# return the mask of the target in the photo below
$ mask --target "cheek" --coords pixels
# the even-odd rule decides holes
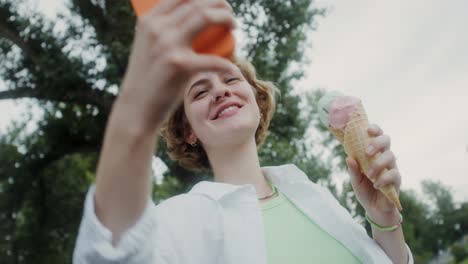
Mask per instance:
[[[192,127],[195,129],[197,128],[199,124],[205,120],[207,115],[207,108],[203,102],[204,101],[197,101],[189,104],[186,108],[186,115]]]
[[[253,87],[247,82],[243,83],[241,84],[243,85],[238,86],[233,89],[235,91],[234,94],[241,98],[243,100],[248,102],[249,104],[256,103],[255,91]]]
[[[256,109],[260,112],[260,108],[257,101],[256,95],[256,91],[253,89],[255,88],[251,88],[248,93],[249,102],[253,105],[254,105]]]
[[[255,88],[251,87],[251,89],[249,89],[249,95],[251,102],[257,105],[258,106],[256,95],[256,91]]]

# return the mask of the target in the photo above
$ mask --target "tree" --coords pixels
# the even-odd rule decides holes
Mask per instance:
[[[464,235],[468,234],[468,209],[468,203],[461,203],[458,207],[454,201],[451,189],[440,182],[426,180],[422,184],[425,197],[429,203],[428,207],[430,208],[428,215],[431,224],[430,237],[431,239],[427,248],[436,254],[439,249],[444,249],[446,248]]]
[[[71,0],[68,4],[69,10],[53,21],[27,8],[27,1],[0,0],[0,75],[8,89],[0,91],[0,100],[30,98],[45,112],[33,134],[25,133],[22,128],[29,120],[18,121],[1,139],[0,152],[0,200],[1,209],[0,246],[0,258],[3,263],[65,263],[69,261],[80,219],[84,196],[88,186],[92,182],[107,118],[122,78],[125,72],[135,24],[135,18],[128,1],[114,2],[103,0]],[[242,21],[243,28],[247,35],[243,51],[247,58],[255,65],[260,76],[276,83],[282,92],[268,138],[260,153],[263,164],[270,165],[294,162],[314,180],[328,177],[330,169],[308,151],[310,146],[303,141],[304,135],[313,115],[300,115],[301,96],[292,93],[292,81],[302,77],[301,67],[294,71],[292,65],[300,65],[306,62],[303,55],[306,48],[307,33],[314,28],[314,19],[325,11],[315,8],[311,0],[273,0],[249,1],[231,0],[231,4]],[[189,173],[170,160],[165,153],[164,144],[159,144],[158,156],[168,165],[169,171],[163,184],[155,186],[155,198],[162,199],[186,190],[201,179],[209,179],[209,175]]]
[[[462,244],[454,244],[450,249],[452,254],[454,258],[455,263],[459,263],[463,261],[464,260],[468,260],[468,245],[466,244],[460,243]]]

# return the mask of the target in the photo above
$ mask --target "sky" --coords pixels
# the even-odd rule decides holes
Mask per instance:
[[[300,90],[323,88],[329,90],[338,90],[346,94],[359,97],[367,110],[370,122],[379,125],[392,140],[392,150],[397,157],[397,161],[402,177],[402,189],[414,189],[421,194],[421,181],[427,179],[440,181],[451,188],[457,201],[468,201],[468,37],[466,33],[468,1],[462,0],[449,0],[445,1],[427,0],[406,1],[402,0],[384,1],[360,0],[318,0],[317,4],[329,9],[327,16],[318,20],[318,30],[310,33],[312,46],[308,48],[306,52],[312,63],[305,68],[306,76],[296,84]],[[5,130],[8,123],[25,110],[11,101],[0,101],[0,132]],[[53,15],[61,0],[33,0],[38,8],[49,15]],[[5,89],[0,81],[0,90]]]
[[[395,154],[402,178],[402,188],[411,188],[421,193],[420,182],[425,179],[438,180],[451,187],[457,201],[468,201],[468,37],[466,33],[468,1],[460,0],[438,1],[419,0],[407,1],[402,0],[382,1],[358,0],[328,0],[316,2],[322,6],[330,7],[328,15],[318,21],[318,30],[312,33],[312,47],[308,49],[307,56],[313,61],[305,71],[308,76],[297,84],[302,89],[314,89],[319,87],[329,90],[338,90],[346,94],[358,97],[362,100],[371,122],[379,125],[392,141],[392,150]]]

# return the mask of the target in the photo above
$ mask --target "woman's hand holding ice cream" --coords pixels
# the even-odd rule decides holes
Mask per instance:
[[[395,204],[386,197],[379,189],[384,186],[392,185],[398,194],[401,182],[401,176],[397,166],[395,156],[390,149],[391,142],[390,137],[384,134],[382,130],[376,125],[371,125],[367,131],[372,139],[366,151],[366,155],[370,157],[375,157],[374,161],[367,172],[367,176],[362,172],[358,162],[351,157],[346,158],[346,162],[348,166],[348,171],[351,177],[351,183],[357,199],[365,209],[369,216],[378,223],[383,226],[387,226],[394,225],[398,220],[399,216]]]
[[[376,157],[370,168],[371,172],[367,171],[367,176],[362,172],[358,162],[354,159],[350,157],[346,159],[353,189],[357,199],[364,208],[370,219],[378,225],[388,227],[393,226],[400,221],[400,215],[394,203],[389,200],[378,188],[382,186],[392,186],[398,194],[399,193],[401,178],[396,162],[396,158],[390,149],[390,137],[384,134],[382,130],[376,125],[372,125],[366,130],[372,139],[368,145],[374,147],[365,153],[370,157]],[[394,263],[409,263],[409,256],[407,251],[402,227],[400,225],[397,229],[391,232],[384,232],[372,227],[372,232],[373,238],[377,243],[386,253]],[[373,182],[367,177],[374,178]]]
[[[347,155],[349,156],[347,162],[350,167],[350,172],[351,176],[355,176],[353,187],[358,199],[366,210],[370,212],[382,211],[387,213],[396,207],[400,211],[402,208],[398,196],[399,190],[400,178],[393,153],[390,150],[390,138],[382,134],[382,130],[377,126],[370,126],[367,119],[367,115],[361,102],[358,98],[343,95],[337,92],[331,92],[322,97],[319,102],[319,108],[320,120],[324,123],[340,142],[343,146]],[[375,149],[368,153],[366,149],[371,146]]]
[[[372,230],[373,238],[386,253],[394,263],[408,263],[409,256],[406,247],[402,229],[399,223],[401,219],[398,211],[402,209],[398,196],[401,182],[401,177],[396,164],[396,159],[390,148],[390,137],[384,134],[382,130],[376,125],[369,125],[366,113],[362,104],[358,98],[347,96],[336,92],[326,94],[319,102],[319,118],[327,126],[329,130],[342,144],[348,157],[346,160],[353,189],[357,199],[364,208],[367,214],[374,224],[386,227],[396,226],[391,232],[386,232],[373,226]]]

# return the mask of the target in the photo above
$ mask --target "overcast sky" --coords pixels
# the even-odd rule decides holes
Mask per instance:
[[[457,200],[468,200],[468,36],[466,27],[468,23],[468,1],[462,0],[437,1],[433,0],[420,0],[406,1],[402,0],[384,1],[360,0],[319,0],[319,5],[331,7],[328,16],[319,20],[318,31],[312,33],[313,47],[307,52],[313,63],[306,70],[308,76],[297,85],[305,89],[314,89],[320,87],[344,92],[361,98],[368,112],[370,121],[381,126],[386,134],[392,138],[392,148],[397,156],[399,166],[403,179],[403,188],[411,188],[420,192],[420,182],[425,179],[439,180],[453,188]],[[0,132],[4,130],[10,119],[15,117],[20,111],[13,103],[0,101]],[[59,0],[36,0],[38,7],[51,15]]]
[[[382,1],[360,0],[326,0],[318,3],[331,7],[329,15],[319,21],[318,31],[312,34],[313,46],[308,52],[313,64],[306,70],[308,76],[300,82],[300,86],[309,89],[321,87],[331,90],[338,90],[361,98],[367,111],[371,122],[379,124],[392,140],[392,148],[396,155],[403,180],[403,188],[412,188],[420,191],[420,182],[425,179],[440,180],[454,189],[457,200],[468,200],[468,36],[467,32],[468,18],[468,1],[462,0],[434,1],[422,0],[407,1],[403,0]]]

